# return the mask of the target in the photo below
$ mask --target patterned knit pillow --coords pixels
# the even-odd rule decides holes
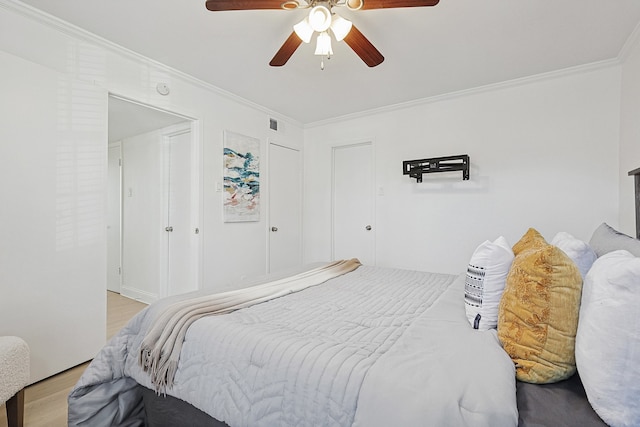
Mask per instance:
[[[482,330],[493,329],[497,328],[498,308],[508,273],[514,257],[512,250],[504,237],[500,236],[494,242],[486,241],[477,247],[472,256],[467,269],[465,289],[465,306],[467,318],[474,328]]]

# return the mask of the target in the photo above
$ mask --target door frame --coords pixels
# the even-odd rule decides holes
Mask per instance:
[[[190,159],[192,194],[197,195],[192,198],[191,214],[193,227],[199,230],[198,237],[195,241],[194,256],[192,261],[193,279],[198,290],[203,288],[203,255],[204,245],[202,220],[204,210],[203,161],[203,122],[197,117],[202,115],[187,111],[180,111],[173,104],[171,109],[161,107],[137,100],[131,97],[114,92],[108,91],[108,96],[147,108],[183,118],[188,123],[175,125],[179,127],[188,126],[191,133],[191,161]],[[148,294],[144,292],[136,292],[129,288],[121,288],[121,295],[147,303],[151,303],[160,298],[167,292],[167,265],[159,267],[162,281],[158,290],[158,294]],[[121,218],[121,230],[120,241],[122,258],[123,231],[124,229]],[[168,254],[168,243],[162,243],[167,248],[160,248],[163,254]],[[166,191],[165,183],[162,183],[163,193]],[[163,148],[163,161],[162,168],[165,169]],[[121,202],[121,217],[123,204]],[[120,197],[124,197],[123,190]],[[121,286],[122,284],[122,271],[121,273]],[[166,212],[162,215],[166,217]],[[121,258],[121,267],[123,262]]]
[[[119,266],[118,283],[118,293],[121,293],[122,289],[122,284],[123,242],[123,229],[122,225],[123,217],[123,177],[122,154],[122,140],[117,140],[119,141],[108,142],[108,151],[107,157],[109,160],[109,150],[112,148],[119,148],[119,177],[118,186],[119,190],[118,205],[118,225],[119,229],[118,238],[118,262]],[[108,179],[107,181],[107,186],[111,185]],[[112,290],[107,287],[107,290]],[[108,255],[108,248],[107,253]]]
[[[375,195],[376,181],[376,171],[375,142],[374,138],[365,138],[356,140],[332,143],[330,144],[331,154],[331,196],[330,200],[331,204],[331,235],[330,239],[331,245],[331,260],[335,259],[335,225],[336,221],[335,214],[335,189],[336,185],[335,176],[335,159],[336,151],[339,149],[369,145],[371,150],[371,178],[370,176],[371,185],[370,190],[372,202],[371,207],[371,224],[373,231],[373,265],[377,264],[376,257],[377,253],[376,246],[377,241],[376,214],[376,199]]]

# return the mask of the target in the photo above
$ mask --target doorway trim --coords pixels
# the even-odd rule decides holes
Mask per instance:
[[[122,224],[123,218],[123,211],[122,207],[123,199],[123,179],[122,156],[122,140],[119,140],[108,143],[108,159],[110,159],[109,150],[113,148],[119,148],[118,167],[118,232],[118,277],[117,292],[121,294],[122,288],[122,264],[123,260],[122,256],[123,246],[122,248],[123,236]],[[112,289],[109,289],[109,280],[108,282],[109,273],[107,270],[107,290],[116,291]],[[107,179],[107,185],[109,186],[112,184]],[[107,241],[108,247],[109,249],[109,241]],[[108,262],[106,267],[109,267]]]
[[[188,122],[187,124],[179,124],[172,126],[168,132],[162,135],[163,139],[189,131],[191,135],[191,153],[190,160],[191,172],[190,181],[196,196],[192,198],[191,215],[193,226],[198,229],[198,236],[194,244],[194,258],[191,266],[193,270],[194,282],[198,289],[202,289],[203,283],[203,251],[204,245],[202,219],[204,206],[203,169],[203,123],[196,114],[176,109],[172,104],[171,109],[161,107],[110,91],[108,97],[178,117]],[[135,292],[124,296],[150,303],[163,296],[162,293],[167,291],[165,283],[160,285],[157,295]],[[120,241],[122,246],[124,229],[121,218],[121,234]],[[167,279],[166,270],[164,267],[160,277]],[[124,196],[125,191],[121,190],[121,200]],[[130,290],[121,286],[121,291]],[[122,274],[120,279],[122,284]],[[121,267],[123,262],[121,258]]]

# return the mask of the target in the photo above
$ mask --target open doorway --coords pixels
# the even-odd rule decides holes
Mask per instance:
[[[199,149],[194,119],[111,95],[109,99],[109,149],[107,219],[107,289],[149,303],[162,297],[199,289],[199,188]]]

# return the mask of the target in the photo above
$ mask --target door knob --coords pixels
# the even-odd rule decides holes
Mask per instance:
[[[167,232],[171,232],[173,231],[173,227],[171,226],[167,226],[166,228],[165,226],[165,231]]]
[[[274,226],[272,228],[271,226],[271,231],[273,232],[277,232],[278,230],[278,228]]]
[[[368,225],[364,228],[368,231],[369,231],[373,228],[369,225]]]

